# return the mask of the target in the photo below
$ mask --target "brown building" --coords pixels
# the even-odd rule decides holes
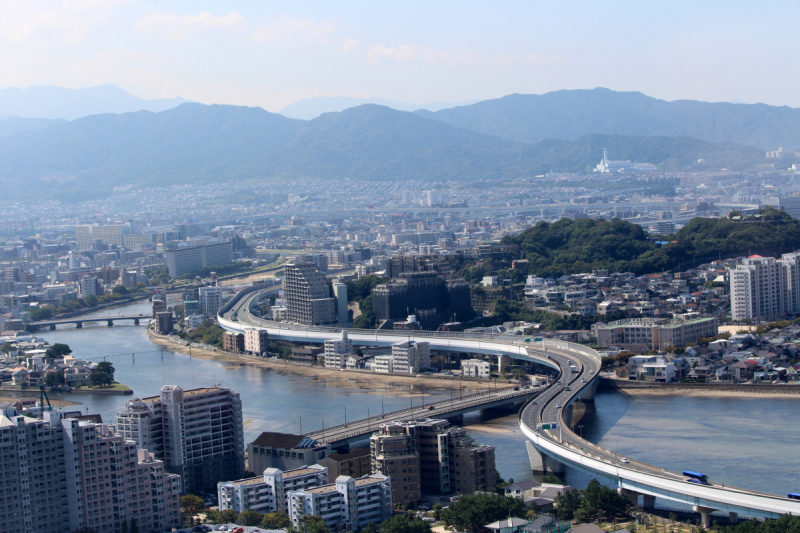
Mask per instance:
[[[292,360],[298,361],[310,364],[318,363],[318,355],[324,352],[324,348],[305,346],[303,347],[292,347]],[[356,478],[361,476],[352,476]],[[329,479],[336,479],[334,477]]]
[[[222,346],[224,350],[232,352],[239,353],[244,351],[244,335],[240,333],[236,333],[228,331],[223,333]]]
[[[157,317],[159,333],[164,334],[168,334],[172,332],[174,328],[172,312],[157,312]]]
[[[328,479],[335,479],[341,476],[349,476],[357,479],[372,474],[372,456],[370,448],[358,448],[348,453],[344,454],[334,453],[319,461],[318,464],[328,469]]]
[[[379,473],[392,478],[392,500],[393,504],[412,503],[417,502],[421,497],[419,470],[420,460],[416,442],[412,435],[408,434],[404,425],[396,423],[382,425],[378,433],[373,435],[370,439],[373,473]]]

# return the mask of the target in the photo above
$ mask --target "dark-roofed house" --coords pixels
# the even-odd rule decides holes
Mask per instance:
[[[329,479],[335,479],[342,475],[352,477],[357,479],[372,473],[371,460],[372,457],[370,448],[357,448],[345,454],[332,453],[325,458],[318,461],[318,464],[328,468]]]
[[[277,468],[285,471],[302,467],[302,466],[315,464],[330,454],[330,447],[303,435],[298,435],[273,432],[264,432],[247,446],[248,470],[260,475],[268,468]]]

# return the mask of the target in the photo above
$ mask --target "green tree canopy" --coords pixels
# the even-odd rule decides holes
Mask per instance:
[[[287,529],[291,524],[289,515],[283,512],[264,513],[260,527],[267,529]]]
[[[187,495],[180,497],[180,508],[185,512],[190,515],[194,515],[199,511],[205,509],[205,504],[204,500],[200,497],[196,495],[192,494],[187,494]]]
[[[47,348],[46,353],[46,357],[51,358],[59,358],[72,353],[71,348],[66,344],[60,343],[56,343]]]
[[[115,369],[110,362],[103,361],[97,364],[97,369],[103,372],[107,373],[112,381],[114,380]]]
[[[111,385],[112,381],[108,373],[102,371],[98,369],[95,369],[90,372],[89,379],[90,385],[94,387],[103,387]]]
[[[385,521],[380,526],[380,533],[431,533],[431,527],[429,523],[417,518],[412,519],[405,515],[398,514],[391,517]]]
[[[454,528],[461,531],[480,532],[484,526],[492,522],[511,516],[523,517],[526,512],[525,505],[522,499],[495,494],[468,494],[463,496],[456,502],[441,512],[441,517],[447,527]]]

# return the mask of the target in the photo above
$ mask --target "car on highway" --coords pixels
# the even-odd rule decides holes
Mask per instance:
[[[622,457],[620,461],[623,463],[629,463],[630,461],[626,458]]]
[[[519,386],[515,386],[513,390],[515,391],[519,391],[520,390]]]
[[[565,389],[567,391],[571,391],[571,388],[568,386],[566,386]]]
[[[561,405],[560,404],[556,404],[556,408],[561,408]]]
[[[430,410],[434,410],[436,408],[432,405],[431,405],[426,409]]]

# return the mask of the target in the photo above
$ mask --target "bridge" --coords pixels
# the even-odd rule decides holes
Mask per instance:
[[[454,332],[361,330],[309,326],[268,321],[250,314],[250,306],[273,289],[255,287],[243,290],[219,311],[219,324],[227,330],[241,332],[249,326],[267,330],[270,338],[294,341],[319,343],[340,337],[342,331],[346,331],[354,344],[388,346],[403,339],[430,342],[430,349],[499,355],[541,364],[554,370],[559,376],[549,384],[537,390],[501,391],[481,397],[459,398],[465,404],[448,406],[446,401],[435,403],[433,409],[405,410],[390,414],[393,420],[431,417],[446,418],[458,415],[460,409],[480,409],[494,402],[526,402],[519,412],[519,426],[528,439],[527,445],[532,471],[539,473],[562,473],[567,465],[614,480],[619,491],[638,503],[640,496],[644,508],[654,508],[656,499],[667,500],[690,506],[700,514],[705,527],[711,527],[711,512],[726,512],[734,522],[740,515],[761,518],[776,518],[782,514],[800,515],[800,501],[714,482],[699,484],[687,482],[681,474],[638,461],[620,458],[614,453],[581,438],[571,430],[573,405],[575,401],[593,402],[601,364],[600,356],[593,350],[582,345],[550,339],[537,340],[513,338],[503,335]],[[343,443],[363,438],[385,419],[387,414],[308,434],[329,443]],[[500,398],[499,394],[509,394],[509,398]],[[509,392],[521,392],[514,398]]]
[[[106,322],[108,327],[113,327],[115,321],[133,321],[134,325],[140,325],[140,321],[145,320],[149,320],[153,316],[141,314],[143,315],[127,315],[87,318],[81,318],[54,320],[34,322],[30,323],[31,326],[40,327],[49,327],[50,330],[55,330],[58,325],[74,324],[76,328],[80,329],[85,324],[89,323]]]

